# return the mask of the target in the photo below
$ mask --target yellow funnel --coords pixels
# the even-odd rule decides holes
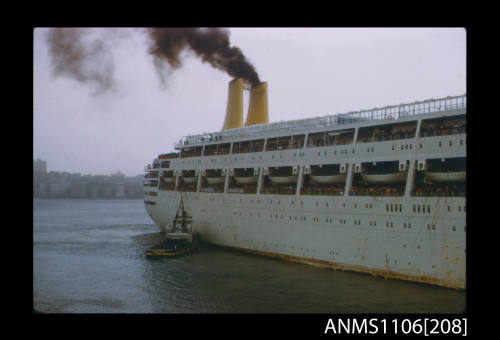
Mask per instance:
[[[249,106],[245,126],[257,124],[267,123],[269,122],[268,105],[268,86],[267,82],[263,82],[258,85],[254,87],[250,90],[250,95]]]
[[[243,78],[235,78],[229,83],[228,92],[228,97],[226,115],[222,129],[223,130],[242,127],[243,125]]]

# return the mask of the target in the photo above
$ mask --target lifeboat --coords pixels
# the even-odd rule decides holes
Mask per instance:
[[[405,172],[395,172],[391,173],[375,174],[362,173],[361,176],[363,180],[369,183],[375,183],[373,184],[382,183],[394,183],[405,182],[406,180],[407,173]]]
[[[182,177],[182,181],[187,184],[192,184],[196,183],[197,178],[196,176],[194,177]]]
[[[341,183],[345,182],[346,176],[346,174],[339,174],[335,175],[311,175],[311,180],[316,183],[320,184],[324,184]]]
[[[167,183],[171,183],[175,182],[175,177],[163,177],[163,181]]]
[[[225,180],[225,176],[220,176],[216,177],[206,177],[206,180],[208,184],[213,184],[211,185],[218,184],[224,184]]]
[[[426,171],[425,174],[426,179],[436,182],[462,182],[466,180],[466,171],[446,172],[440,172]]]
[[[237,183],[240,184],[250,184],[257,183],[258,179],[258,175],[253,175],[251,176],[236,176],[234,177]]]
[[[284,184],[295,183],[297,180],[298,175],[289,175],[285,176],[269,176],[270,181],[275,184]]]

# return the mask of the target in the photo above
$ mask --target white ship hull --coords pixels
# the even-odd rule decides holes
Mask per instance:
[[[440,197],[426,191],[432,185],[422,180],[426,162],[443,158],[466,158],[466,134],[422,136],[417,130],[413,138],[368,141],[359,129],[395,123],[412,124],[418,129],[427,120],[459,116],[465,117],[465,95],[437,100],[435,105],[426,101],[424,110],[419,103],[388,107],[387,110],[403,110],[391,119],[375,117],[385,114],[385,110],[364,111],[339,117],[330,117],[288,122],[257,125],[215,133],[218,141],[234,145],[244,140],[269,140],[275,137],[303,134],[306,139],[302,148],[248,153],[239,153],[237,157],[214,155],[173,159],[168,168],[177,172],[212,169],[218,169],[227,175],[218,179],[225,186],[221,193],[205,192],[186,192],[182,193],[185,209],[193,218],[193,227],[205,242],[253,253],[321,266],[459,289],[466,289],[466,198],[461,194]],[[162,230],[175,216],[181,196],[181,192],[156,188],[149,178],[144,181],[146,211]],[[404,189],[398,196],[364,196],[364,192],[351,193],[360,163],[373,163],[392,162],[399,168],[404,165],[404,172],[382,175],[361,175],[359,182],[397,184]],[[314,194],[313,190],[301,195],[311,165],[346,165],[345,174],[334,176],[311,176],[313,183],[346,183],[342,196]],[[256,185],[255,194],[245,193],[243,189],[231,187],[232,170],[239,168],[259,168],[259,176],[244,177]],[[298,175],[282,177],[268,176],[273,185],[295,183],[295,189],[284,190],[282,195],[264,193],[276,191],[269,190],[265,170],[273,167],[294,167]],[[323,131],[354,131],[349,144],[323,146],[314,139],[321,135]],[[426,178],[438,182],[465,179],[465,173],[432,174],[427,172]],[[179,150],[185,147],[204,147],[204,136],[193,136],[175,146]],[[202,191],[201,179],[198,175],[193,181]],[[416,191],[418,178],[425,190]],[[148,171],[168,170],[148,167]],[[249,184],[239,177],[241,184]],[[435,112],[425,111],[439,107]]]
[[[460,289],[465,289],[465,212],[458,216],[445,213],[437,219],[432,211],[447,211],[447,206],[451,206],[454,211],[465,206],[465,198],[455,197],[407,198],[357,197],[347,199],[343,197],[256,195],[236,194],[192,193],[183,193],[186,209],[193,217],[193,226],[205,242],[249,252],[325,267],[367,273],[378,276],[402,279]],[[167,224],[175,215],[180,197],[179,192],[159,191],[156,206],[147,206],[147,211],[158,225]],[[384,216],[387,204],[395,206],[400,204],[409,209],[390,217]],[[431,213],[412,213],[412,205],[431,206]],[[293,208],[302,201],[303,210],[298,211]],[[434,225],[435,229],[428,230],[428,225]],[[363,209],[354,208],[355,204]],[[280,205],[275,204],[280,199]]]

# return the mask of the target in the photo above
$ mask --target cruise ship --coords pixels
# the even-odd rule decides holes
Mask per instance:
[[[158,227],[164,231],[176,213],[181,197],[187,212],[193,217],[193,227],[205,242],[246,252],[324,267],[465,290],[466,286],[466,95],[455,96],[313,118],[269,123],[267,81],[250,89],[247,117],[243,124],[243,79],[235,78],[229,84],[226,116],[221,131],[187,136],[174,145],[175,152],[160,154],[145,168],[144,199],[147,212]]]

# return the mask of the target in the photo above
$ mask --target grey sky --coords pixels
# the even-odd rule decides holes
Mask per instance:
[[[167,78],[167,87],[162,87],[147,49],[147,37],[136,32],[122,29],[128,36],[112,41],[117,86],[114,92],[93,96],[91,88],[68,78],[52,76],[48,47],[44,37],[47,29],[35,29],[34,38],[34,107],[33,111],[34,157],[48,161],[48,171],[78,172],[82,174],[110,174],[119,170],[130,176],[141,174],[145,165],[159,154],[172,151],[174,142],[186,135],[220,130],[224,119],[230,76],[203,63],[187,51],[183,67],[170,73]],[[313,117],[447,96],[464,94],[466,90],[466,30],[461,28],[238,28],[230,29],[232,45],[238,46],[255,67],[262,81],[267,81],[269,89],[269,114],[271,122]],[[248,104],[248,93],[245,91],[245,108]]]

